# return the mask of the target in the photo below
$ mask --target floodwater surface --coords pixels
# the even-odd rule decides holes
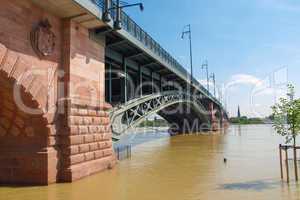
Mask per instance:
[[[300,199],[300,185],[295,184],[293,180],[288,184],[280,180],[278,152],[278,144],[282,142],[280,137],[276,136],[271,125],[253,125],[249,126],[232,126],[224,133],[205,135],[196,135],[169,137],[164,137],[146,142],[133,147],[132,158],[119,162],[116,168],[84,179],[71,184],[56,184],[45,187],[0,187],[0,200],[101,200],[198,200],[202,199],[225,200],[261,200],[292,200]],[[228,163],[224,163],[225,157]]]

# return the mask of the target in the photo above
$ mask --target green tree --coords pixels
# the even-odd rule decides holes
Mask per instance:
[[[272,107],[272,108],[274,120],[273,128],[274,127],[277,133],[286,138],[286,143],[294,142],[293,143],[293,145],[296,146],[296,138],[300,131],[300,99],[294,100],[294,88],[293,86],[289,84],[288,87],[288,92],[287,94],[288,98],[281,98],[279,102]]]

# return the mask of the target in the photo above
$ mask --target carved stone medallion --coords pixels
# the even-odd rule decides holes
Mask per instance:
[[[46,19],[42,21],[37,25],[37,26],[33,28],[30,35],[31,43],[34,50],[39,57],[42,58],[52,55],[53,52],[55,47],[55,38],[56,38],[55,34],[51,31],[51,27],[52,27],[47,19]]]

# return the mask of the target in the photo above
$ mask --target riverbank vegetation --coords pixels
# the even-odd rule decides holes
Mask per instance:
[[[233,124],[239,124],[243,125],[252,124],[267,124],[272,123],[272,117],[260,118],[249,118],[245,116],[241,116],[243,117],[234,117],[230,118],[230,123]]]

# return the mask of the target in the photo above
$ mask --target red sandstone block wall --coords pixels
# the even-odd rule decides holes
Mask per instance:
[[[44,11],[36,6],[28,0],[9,0],[11,1],[1,0],[0,13],[0,22],[1,26],[0,31],[0,44],[5,46],[6,50],[4,58],[1,61],[2,65],[2,74],[4,70],[8,73],[13,72],[12,76],[16,81],[23,76],[26,72],[37,69],[40,70],[40,74],[35,73],[34,76],[25,76],[26,79],[18,82],[18,83],[23,85],[29,92],[37,102],[40,107],[46,111],[49,108],[54,108],[57,101],[55,88],[56,90],[57,81],[56,72],[60,66],[62,57],[61,46],[61,28],[62,24],[60,19]],[[51,29],[54,33],[56,37],[56,44],[52,55],[44,59],[40,59],[33,50],[30,40],[30,33],[40,20],[44,19],[47,18],[50,22],[52,27]],[[49,121],[54,120],[49,117]]]
[[[60,143],[62,150],[63,159],[62,161],[63,173],[61,177],[65,181],[73,181],[113,166],[115,162],[112,147],[111,132],[108,111],[111,107],[105,103],[105,90],[104,92],[105,76],[105,39],[100,44],[90,40],[88,30],[76,23],[71,21],[64,21],[64,66],[66,73],[65,81],[67,86],[67,91],[68,101],[66,104],[66,117],[65,126],[68,129],[61,132]]]
[[[112,147],[111,132],[108,113],[103,111],[107,108],[101,107],[84,107],[72,104],[68,116],[67,128],[68,126],[70,131],[60,137],[60,145],[62,150],[63,158],[62,165],[65,170],[62,176],[64,181],[69,181],[76,180],[81,178],[111,167],[115,164]]]
[[[72,181],[113,166],[115,162],[112,147],[109,119],[107,110],[111,107],[104,102],[104,75],[105,71],[104,64],[105,40],[101,43],[96,43],[89,39],[88,30],[74,22],[60,19],[48,13],[27,0],[0,0],[0,122],[0,183],[48,184],[58,181]],[[52,26],[51,30],[55,35],[55,48],[53,54],[40,60],[33,50],[30,41],[30,33],[33,27],[46,17]],[[18,83],[22,88],[22,98],[26,99],[24,103],[32,108],[37,108],[43,112],[39,115],[30,115],[20,110],[14,101],[12,90],[13,86]],[[19,80],[23,74],[36,68],[44,73],[35,74]],[[59,70],[64,71],[63,81],[64,89],[59,88]],[[64,112],[57,112],[57,105],[63,101]]]
[[[0,5],[0,81],[0,129],[1,133],[0,140],[0,183],[36,183],[43,184],[56,181],[57,156],[53,146],[49,142],[51,139],[50,135],[55,136],[54,127],[53,114],[49,114],[47,108],[55,108],[56,100],[56,92],[48,92],[56,90],[57,80],[55,73],[60,65],[61,56],[61,20],[37,7],[29,1],[25,0],[1,0]],[[56,47],[52,55],[43,60],[39,59],[32,48],[30,40],[30,33],[32,29],[38,22],[47,17],[52,26],[52,30],[56,36]],[[30,115],[19,109],[13,97],[13,87],[18,83],[22,88],[23,103],[30,108],[38,108],[44,113],[40,115]],[[43,73],[22,77],[28,72],[36,70],[37,69]]]
[[[93,104],[97,106],[104,103],[105,97],[105,54],[105,40],[102,41],[102,43],[97,43],[93,41],[89,38],[89,32],[87,29],[76,23],[71,21],[64,21],[64,43],[65,43],[64,47],[65,55],[64,59],[69,59],[65,61],[65,68],[67,79],[66,79],[68,86],[67,90],[68,92],[68,96],[74,101],[76,101],[81,104]]]

